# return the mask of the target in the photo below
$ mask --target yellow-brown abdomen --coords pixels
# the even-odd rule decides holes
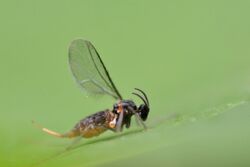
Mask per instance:
[[[71,134],[75,134],[76,136],[80,136],[79,135],[86,138],[90,138],[96,136],[97,136],[109,129],[113,129],[114,127],[109,123],[116,119],[116,118],[115,114],[110,110],[106,109],[108,110],[98,112],[87,117],[78,122],[73,129],[72,128]],[[69,135],[68,137],[72,137],[74,136]],[[70,132],[68,133],[70,134]]]

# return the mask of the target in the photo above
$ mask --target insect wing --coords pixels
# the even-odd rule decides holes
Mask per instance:
[[[116,99],[122,99],[121,95],[120,94],[116,88],[109,74],[98,53],[94,47],[89,41],[82,39],[77,39],[73,41],[72,41],[69,47],[69,65],[73,75],[76,81],[79,85],[84,90],[89,94],[87,95],[105,95],[103,94],[109,95]]]

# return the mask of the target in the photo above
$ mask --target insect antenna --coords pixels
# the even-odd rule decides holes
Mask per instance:
[[[140,95],[137,93],[133,92],[132,94],[133,94],[137,96],[143,101],[146,106],[148,106],[148,104],[144,98]]]
[[[149,106],[149,102],[147,96],[145,92],[138,88],[133,88],[136,90],[142,93],[143,94],[145,99],[146,99],[147,103],[148,107]]]
[[[140,94],[134,93],[132,94],[136,95],[142,99],[147,106],[149,106],[149,102],[147,96],[145,92],[138,88],[133,88],[136,90],[142,93],[144,97],[143,99],[142,96],[138,95]],[[145,103],[145,101],[146,101],[146,102]]]

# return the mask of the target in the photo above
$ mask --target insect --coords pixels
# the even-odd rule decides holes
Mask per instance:
[[[99,135],[107,130],[110,130],[116,132],[121,132],[124,126],[129,129],[130,125],[132,116],[135,116],[136,120],[140,124],[146,129],[146,126],[143,121],[146,121],[150,110],[149,106],[149,102],[146,94],[142,90],[135,88],[136,92],[132,93],[141,99],[143,103],[137,107],[137,105],[131,100],[127,100],[123,99],[121,95],[112,80],[100,56],[94,46],[89,41],[82,39],[77,39],[72,41],[69,47],[69,65],[74,78],[80,87],[84,89],[89,95],[108,95],[114,98],[118,102],[114,104],[112,109],[107,109],[93,114],[81,120],[68,132],[63,134],[41,127],[42,130],[47,133],[54,136],[64,138],[71,138],[79,136],[86,138],[90,138]]]

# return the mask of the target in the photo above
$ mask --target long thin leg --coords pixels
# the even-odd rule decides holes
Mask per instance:
[[[121,132],[122,126],[122,124],[124,112],[125,111],[121,110],[119,116],[118,120],[116,124],[116,132]]]
[[[135,121],[137,126],[141,126],[140,123],[139,119],[136,118]]]
[[[144,129],[145,131],[147,128],[147,127],[142,120],[139,115],[132,107],[128,107],[128,110],[134,113],[136,119],[136,123],[137,121]]]
[[[140,124],[144,129],[145,130],[147,130],[147,127],[140,117],[138,113],[135,112],[134,114],[136,119],[137,119]]]
[[[75,147],[73,146],[77,146],[76,145],[82,138],[82,136],[78,136],[77,138],[73,140],[73,141],[70,145],[66,147],[66,150],[70,150],[71,149]]]

